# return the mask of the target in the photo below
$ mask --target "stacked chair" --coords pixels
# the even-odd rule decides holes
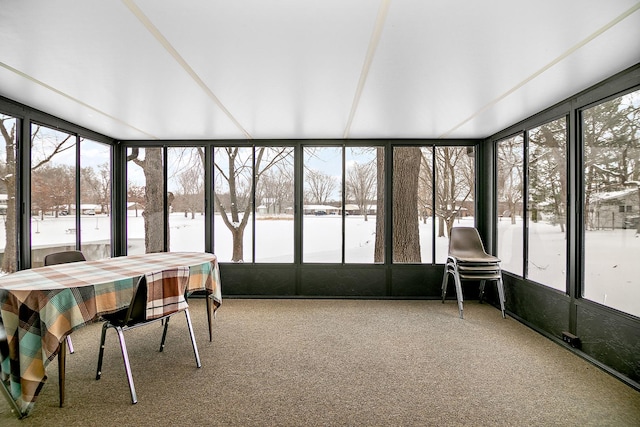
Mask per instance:
[[[442,300],[444,304],[447,288],[449,275],[453,276],[455,285],[460,319],[463,319],[463,308],[462,281],[480,281],[480,286],[479,300],[483,299],[486,281],[496,281],[502,315],[505,319],[505,297],[499,258],[486,253],[480,235],[475,227],[453,227],[450,234],[449,247],[442,285]]]

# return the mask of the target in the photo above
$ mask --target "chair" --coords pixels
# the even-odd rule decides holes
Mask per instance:
[[[499,258],[486,253],[480,235],[475,227],[453,227],[450,234],[449,247],[442,285],[442,302],[444,303],[446,295],[449,274],[454,277],[457,298],[460,318],[463,318],[463,299],[461,282],[465,280],[480,281],[480,291],[479,298],[482,303],[486,281],[496,281],[502,315],[505,319],[505,297]]]
[[[200,368],[201,364],[193,330],[187,302],[184,296],[189,275],[189,267],[180,267],[155,273],[149,273],[142,276],[139,280],[129,307],[111,314],[105,314],[101,316],[106,320],[102,329],[98,363],[96,374],[96,380],[100,380],[104,351],[104,347],[107,329],[114,328],[118,335],[131,395],[132,404],[137,403],[137,398],[124,337],[124,331],[163,320],[164,325],[162,338],[159,351],[163,352],[170,317],[182,311],[185,313],[188,328],[196,361],[196,366]]]
[[[46,255],[44,259],[44,265],[46,266],[69,263],[86,261],[85,257],[81,251],[71,250],[67,251],[62,251]],[[58,356],[59,376],[59,393],[60,407],[63,407],[65,396],[65,379],[66,357],[66,349],[64,345],[61,345]],[[66,336],[66,343],[70,354],[74,353],[73,343],[70,336]]]
[[[6,383],[9,379],[10,374],[9,369],[9,351],[7,335],[0,317],[0,391],[5,397],[11,408],[12,412],[15,412],[18,416],[22,417],[21,411],[17,403],[13,398]]]

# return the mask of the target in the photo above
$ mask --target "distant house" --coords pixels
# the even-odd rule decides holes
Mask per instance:
[[[623,190],[593,193],[589,196],[588,217],[588,223],[590,228],[595,229],[608,229],[635,228],[640,216],[639,207],[639,193],[637,188],[630,188]]]

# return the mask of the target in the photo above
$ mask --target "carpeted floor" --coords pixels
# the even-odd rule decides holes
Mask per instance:
[[[225,299],[215,322],[214,342],[208,341],[204,300],[191,299],[191,309],[203,367],[196,369],[183,315],[173,317],[164,353],[157,352],[161,333],[160,324],[128,331],[127,340],[139,403],[132,406],[115,332],[109,330],[102,379],[94,380],[100,329],[99,323],[78,330],[72,335],[76,353],[67,358],[67,406],[58,408],[57,363],[50,364],[49,379],[29,418],[16,420],[5,401],[0,398],[0,426],[7,426],[230,426],[640,426],[640,393],[512,319],[502,319],[497,308],[471,301],[465,302],[465,320],[459,319],[454,301],[317,300],[273,300]]]

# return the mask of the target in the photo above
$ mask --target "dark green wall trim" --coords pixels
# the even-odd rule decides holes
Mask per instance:
[[[381,264],[305,264],[301,265],[287,264],[243,264],[221,263],[220,268],[223,287],[222,291],[224,296],[263,296],[276,297],[287,296],[310,297],[339,297],[412,298],[435,299],[441,298],[441,287],[443,271],[443,265],[400,264],[389,266]],[[477,284],[465,284],[465,298],[472,299],[478,297]],[[452,298],[456,297],[452,287],[447,294]]]

